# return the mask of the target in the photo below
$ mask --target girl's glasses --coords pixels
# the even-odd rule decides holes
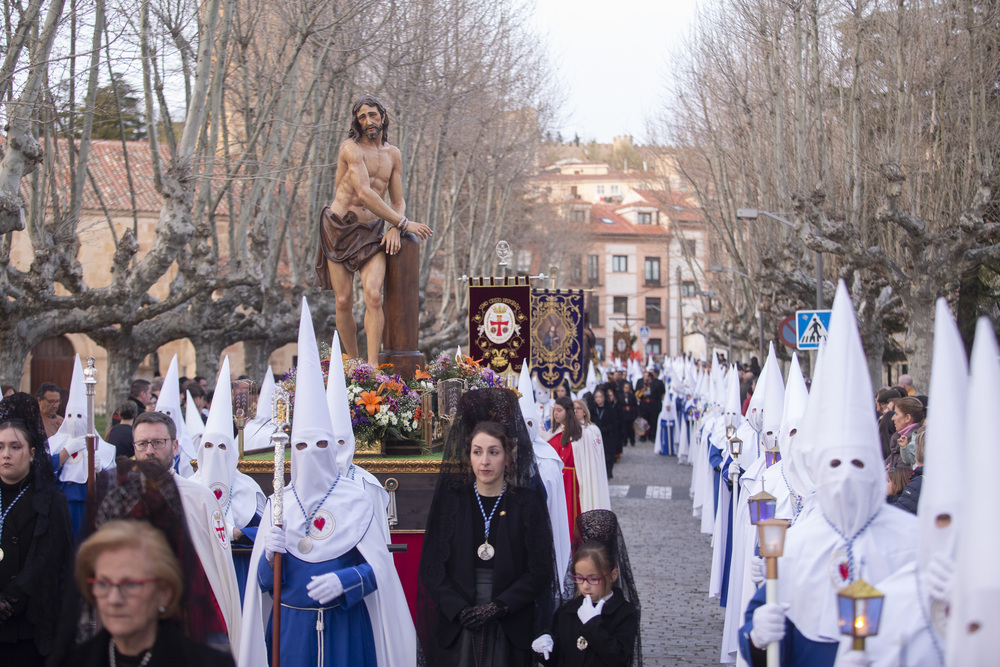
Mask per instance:
[[[573,575],[572,578],[577,585],[581,585],[585,582],[591,585],[596,585],[600,584],[604,577],[596,576],[591,576],[587,577],[579,575]]]

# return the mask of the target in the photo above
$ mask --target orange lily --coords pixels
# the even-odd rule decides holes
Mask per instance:
[[[361,394],[360,398],[355,403],[364,407],[370,415],[374,415],[379,409],[379,405],[383,400],[383,398],[373,391],[366,391]]]
[[[473,359],[471,356],[463,355],[463,363],[470,366],[479,367],[479,361]]]
[[[427,372],[420,369],[419,365],[417,365],[415,373],[415,380],[421,380],[425,379],[429,380],[433,377]]]

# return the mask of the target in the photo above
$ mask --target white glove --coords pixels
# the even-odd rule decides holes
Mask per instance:
[[[764,604],[756,609],[753,614],[753,627],[750,633],[750,638],[753,645],[760,649],[764,649],[768,644],[782,640],[785,635],[785,611],[788,605],[782,604]]]
[[[750,567],[751,580],[755,587],[759,587],[761,583],[763,583],[766,578],[766,562],[764,558],[751,556],[751,569]]]
[[[66,442],[65,449],[70,457],[71,458],[75,454],[86,450],[87,443],[86,442],[86,436],[79,436],[77,437],[71,438]]]
[[[309,584],[307,584],[307,595],[321,605],[325,605],[344,593],[342,582],[335,573],[331,572],[322,575],[312,576]]]
[[[925,585],[925,591],[934,599],[941,600],[946,602],[950,601],[951,590],[954,579],[955,563],[954,559],[940,552],[934,555],[922,573]]]
[[[287,553],[286,543],[284,529],[278,526],[272,526],[266,534],[264,539],[265,555],[267,561],[272,562],[275,553]]]
[[[872,662],[867,653],[863,651],[852,650],[840,656],[835,663],[835,667],[870,667]]]
[[[740,473],[740,467],[739,463],[734,460],[730,463],[728,470],[729,477],[732,478],[738,477]]]
[[[606,600],[602,599],[595,605],[592,600],[591,596],[587,595],[584,599],[577,613],[577,615],[581,623],[585,624],[590,620],[600,615]]]
[[[531,647],[534,652],[542,655],[545,660],[549,659],[551,653],[554,648],[554,641],[550,634],[543,634],[537,638],[532,642]]]

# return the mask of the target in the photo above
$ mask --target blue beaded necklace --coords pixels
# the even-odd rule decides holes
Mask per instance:
[[[854,542],[872,523],[881,511],[881,506],[852,537],[847,538],[842,531],[833,524],[824,513],[824,518],[830,526],[845,542],[847,547],[848,567],[848,577],[849,581],[853,582],[855,569],[854,562],[853,546]]]
[[[338,475],[331,486],[312,512],[311,514],[307,514],[303,505],[296,491],[294,483],[291,484],[291,488],[305,520],[305,535],[299,542],[299,550],[303,553],[307,553],[312,550],[312,545],[309,535],[309,530],[316,515],[335,488],[340,480],[341,476],[338,470]]]
[[[794,524],[802,510],[803,504],[803,500],[802,496],[796,493],[791,486],[786,477],[783,463],[782,462],[781,469],[782,477],[792,499],[794,515],[792,523]]]
[[[473,487],[477,502],[485,523],[485,534],[484,543],[478,547],[477,552],[480,559],[486,561],[492,559],[495,552],[494,547],[490,545],[488,539],[490,531],[491,522],[496,511],[499,506],[507,487],[506,481],[504,481],[501,491],[488,517],[483,506],[476,484],[474,482]]]
[[[6,510],[3,510],[0,514],[0,540],[2,540],[2,533],[5,520],[12,509],[17,502],[30,487],[31,483],[25,485],[14,499],[8,506]],[[4,556],[2,549],[0,549],[0,561],[2,561]]]

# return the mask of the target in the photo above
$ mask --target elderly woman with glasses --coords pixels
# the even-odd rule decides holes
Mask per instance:
[[[81,545],[76,562],[76,580],[82,594],[97,610],[103,630],[79,647],[65,664],[80,667],[101,665],[155,667],[159,665],[182,665],[196,667],[234,666],[232,655],[201,645],[186,636],[178,616],[184,594],[184,582],[180,564],[162,532],[145,521],[128,519],[109,521]]]

